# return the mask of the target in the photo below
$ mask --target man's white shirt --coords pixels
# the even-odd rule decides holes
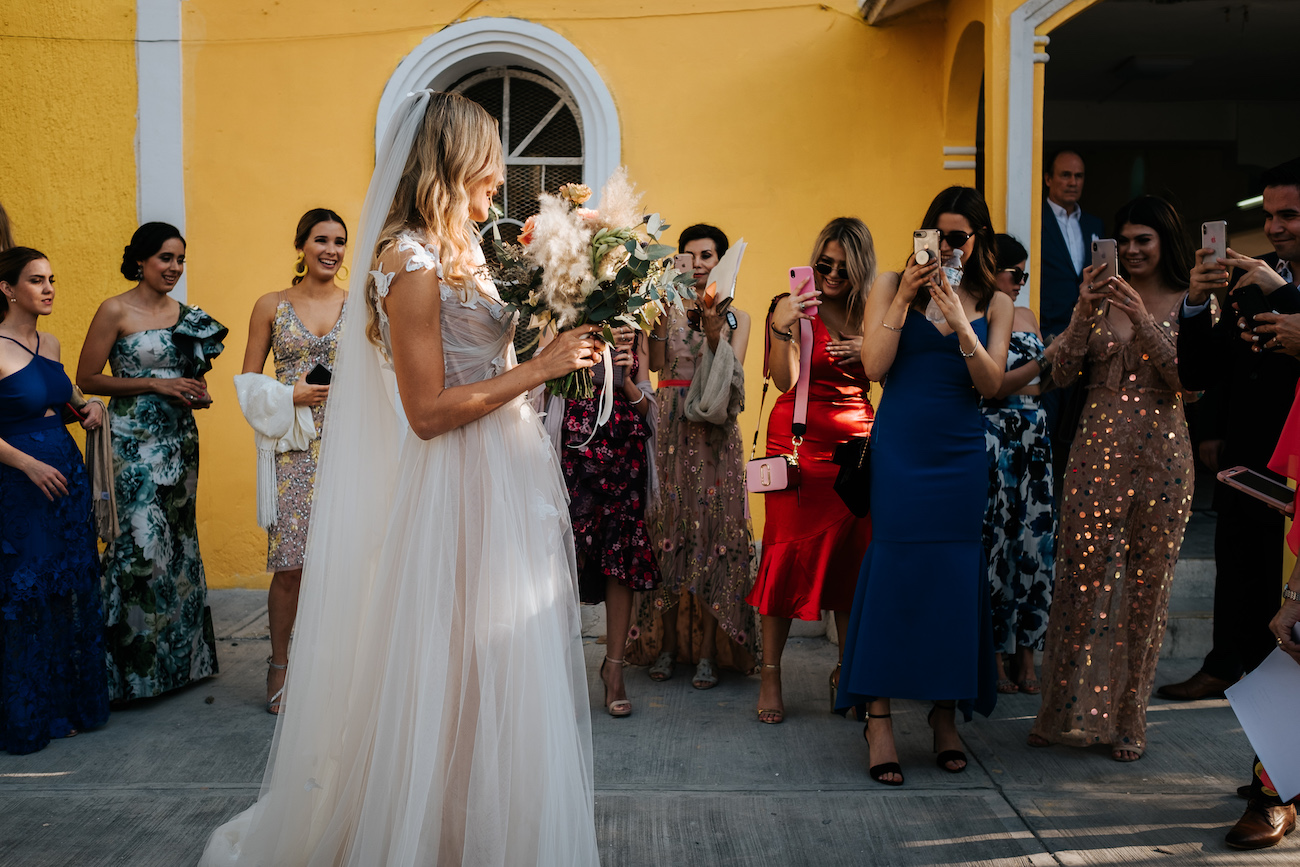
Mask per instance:
[[[1066,243],[1071,260],[1075,267],[1076,272],[1082,273],[1085,263],[1086,250],[1081,225],[1082,208],[1076,204],[1072,213],[1068,212],[1064,208],[1048,198],[1047,202],[1054,214]]]

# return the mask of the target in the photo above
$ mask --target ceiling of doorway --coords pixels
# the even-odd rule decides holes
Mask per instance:
[[[1294,101],[1300,96],[1300,0],[1103,0],[1051,32],[1046,82],[1048,99],[1135,102],[1203,101],[1211,100]]]

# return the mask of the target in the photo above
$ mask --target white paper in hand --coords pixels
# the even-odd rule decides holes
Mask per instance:
[[[1250,742],[1282,799],[1289,800],[1300,794],[1300,664],[1277,647],[1253,672],[1224,691]],[[1300,633],[1300,625],[1292,633]]]
[[[734,297],[735,288],[742,259],[747,245],[742,237],[737,243],[732,244],[710,273],[709,278],[709,287],[715,287],[715,303],[725,298]]]

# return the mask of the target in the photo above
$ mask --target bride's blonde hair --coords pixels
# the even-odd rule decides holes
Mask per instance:
[[[504,174],[504,162],[497,122],[481,105],[460,95],[440,92],[431,94],[421,126],[413,142],[388,215],[374,251],[375,263],[404,230],[414,233],[435,246],[443,271],[443,281],[457,288],[466,299],[476,290],[474,251],[480,243],[479,232],[470,217],[468,189],[490,177]],[[370,277],[366,289],[368,308],[367,337],[378,347],[381,343],[377,313],[378,300],[374,278]]]

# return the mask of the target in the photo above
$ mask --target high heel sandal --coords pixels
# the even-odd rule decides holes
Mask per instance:
[[[934,751],[938,753],[936,760],[936,764],[940,769],[953,774],[964,772],[969,763],[964,751],[951,749],[939,752],[937,731],[935,731],[934,742]],[[938,709],[950,710],[954,711],[954,727],[955,725],[955,702],[948,704],[943,704],[936,702],[927,716],[927,723],[934,729],[932,722],[933,715]],[[948,762],[961,762],[963,766],[955,769],[948,767]]]
[[[280,705],[285,686],[283,683],[280,688],[266,701],[266,712],[273,715],[278,715],[280,711]],[[267,679],[269,684],[271,674],[271,670],[287,670],[288,664],[275,664],[272,657],[267,657],[268,670]]]
[[[610,716],[618,718],[630,716],[632,712],[632,706],[630,701],[626,699],[608,701],[609,687],[605,685],[605,697],[606,709]],[[600,670],[601,681],[604,682],[603,672],[607,663],[618,665],[625,665],[624,659],[613,659],[607,656],[603,660]]]
[[[842,663],[838,663],[829,678],[829,689],[830,713],[848,718],[851,711],[853,721],[865,721],[867,713],[865,703],[859,703],[846,708],[842,711],[836,708],[839,680]]]
[[[904,782],[901,765],[896,761],[871,765],[868,770],[870,777],[881,785],[894,786],[901,786]],[[892,717],[892,713],[873,714],[868,711],[865,715],[866,720],[863,731],[864,741],[866,739],[870,750],[870,744],[868,735],[871,719],[888,719]],[[885,774],[897,774],[898,780],[883,780]]]
[[[783,722],[784,717],[784,713],[783,709],[772,709],[759,707],[757,711],[758,722],[766,724],[779,724]],[[763,664],[760,668],[773,670],[779,673],[780,669],[780,664]]]

